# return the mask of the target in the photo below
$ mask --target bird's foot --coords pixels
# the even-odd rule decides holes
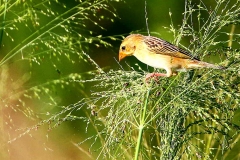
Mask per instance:
[[[147,81],[151,78],[155,78],[153,79],[157,80],[157,78],[161,76],[162,77],[166,77],[167,75],[163,73],[148,73],[146,76],[145,80]]]
[[[170,75],[162,73],[157,73],[153,72],[155,73],[148,73],[146,76],[145,80],[148,81],[150,78],[154,78],[155,81],[159,80],[158,79],[158,77],[167,77],[176,76],[177,74],[177,72],[174,72],[171,74]]]

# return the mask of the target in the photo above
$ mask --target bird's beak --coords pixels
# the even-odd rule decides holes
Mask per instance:
[[[119,61],[120,61],[126,57],[128,55],[126,54],[125,53],[120,51],[119,54]]]

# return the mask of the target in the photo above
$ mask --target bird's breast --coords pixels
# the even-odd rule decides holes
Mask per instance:
[[[157,54],[153,53],[147,53],[149,54],[144,53],[146,54],[134,54],[135,57],[142,62],[146,64],[155,68],[159,68],[164,69],[171,68],[171,57],[166,55]]]

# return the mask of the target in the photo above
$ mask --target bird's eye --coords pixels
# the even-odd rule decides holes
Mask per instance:
[[[122,51],[125,51],[126,47],[124,46],[122,46],[121,50],[122,48]]]

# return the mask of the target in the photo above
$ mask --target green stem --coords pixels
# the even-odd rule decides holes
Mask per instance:
[[[0,35],[0,48],[1,46],[3,37],[5,25],[6,18],[7,6],[8,2],[7,4],[7,0],[4,2],[4,7],[5,5],[4,10],[4,12],[2,24],[2,27]]]
[[[235,25],[232,25],[231,30],[229,34],[229,38],[228,47],[232,47],[233,36],[234,34],[235,29]]]
[[[142,139],[143,132],[145,125],[144,126],[146,119],[145,120],[146,116],[146,112],[147,108],[148,100],[150,89],[149,89],[147,93],[147,94],[144,105],[144,109],[140,119],[139,129],[138,136],[137,144],[135,149],[135,153],[134,160],[138,160],[139,153],[140,151],[140,147]]]

